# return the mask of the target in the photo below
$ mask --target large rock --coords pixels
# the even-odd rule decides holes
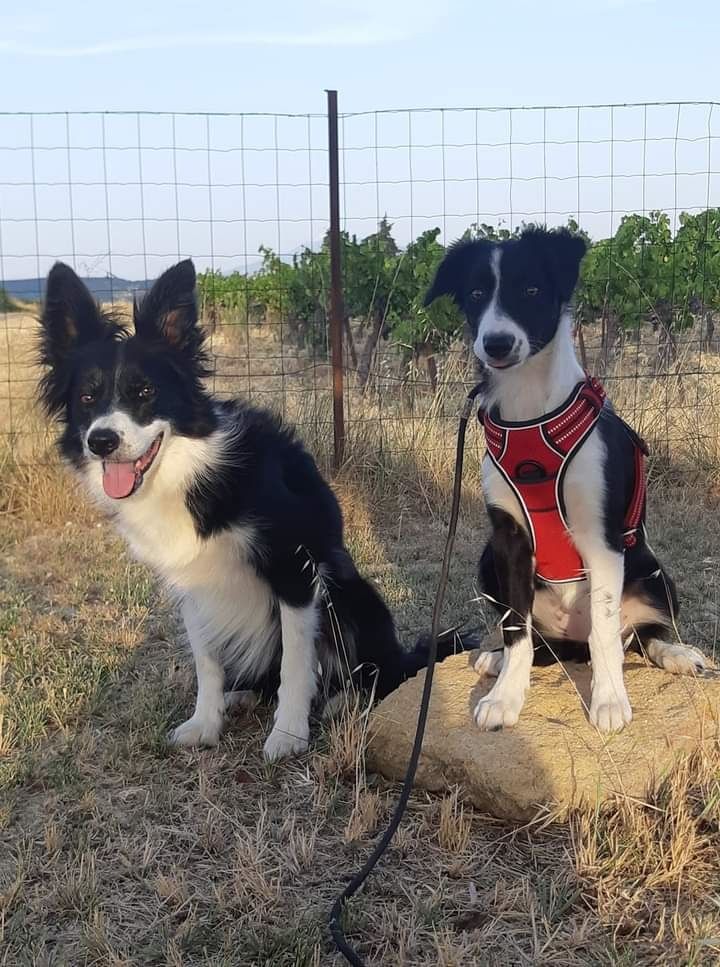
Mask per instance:
[[[501,818],[520,820],[532,818],[542,806],[559,807],[560,811],[583,800],[595,802],[618,792],[638,798],[667,770],[679,752],[688,751],[719,735],[720,681],[716,678],[692,678],[673,675],[647,665],[639,656],[627,658],[625,678],[634,718],[622,733],[602,737],[589,723],[583,705],[590,701],[590,670],[587,665],[573,664],[533,668],[531,687],[518,725],[501,732],[479,732],[471,716],[478,699],[488,692],[495,679],[478,678],[471,664],[478,653],[466,653],[452,657],[436,667],[427,726],[416,782],[418,787],[438,791],[458,783],[463,796],[484,811]],[[414,737],[424,672],[387,697],[372,713],[368,764],[370,768],[396,780],[404,777]]]

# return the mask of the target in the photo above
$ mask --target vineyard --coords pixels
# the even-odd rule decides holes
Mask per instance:
[[[568,221],[569,230],[583,235],[592,244],[583,264],[576,310],[577,326],[599,328],[600,357],[595,363],[603,372],[628,339],[640,345],[645,330],[655,335],[655,371],[663,372],[676,361],[679,335],[694,332],[702,352],[713,347],[716,315],[720,306],[720,209],[712,208],[697,214],[681,213],[675,234],[668,214],[660,211],[623,216],[614,237],[592,241],[573,218]],[[403,365],[424,361],[433,390],[437,384],[437,360],[462,333],[462,317],[449,298],[442,298],[426,308],[422,298],[445,250],[439,240],[440,228],[425,231],[402,251],[393,238],[391,224],[384,218],[375,233],[361,239],[344,232],[341,238],[346,319],[344,328],[349,365],[356,373],[360,390],[366,386],[377,346],[382,338],[398,347]],[[305,247],[289,261],[282,260],[270,248],[262,247],[263,266],[254,274],[204,272],[199,279],[202,306],[211,327],[219,322],[270,322],[283,327],[284,339],[298,348],[326,355],[330,268],[327,238],[317,252]],[[462,238],[497,240],[511,238],[522,230],[472,223]]]

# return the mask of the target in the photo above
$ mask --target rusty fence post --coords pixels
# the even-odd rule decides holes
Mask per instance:
[[[344,458],[345,440],[343,373],[343,319],[344,315],[340,236],[339,182],[339,157],[337,91],[327,90],[329,185],[329,210],[330,214],[329,235],[330,265],[331,284],[330,289],[330,336],[333,388],[334,469],[338,470]]]

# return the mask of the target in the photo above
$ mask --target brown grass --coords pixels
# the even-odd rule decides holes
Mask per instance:
[[[145,569],[129,561],[123,544],[80,498],[68,476],[57,467],[16,384],[5,383],[13,392],[13,421],[24,411],[29,440],[12,437],[0,456],[0,836],[0,964],[127,965],[339,965],[323,925],[331,900],[362,861],[391,810],[397,788],[364,770],[368,706],[358,699],[336,720],[316,723],[311,751],[294,761],[268,767],[260,754],[271,716],[265,707],[235,711],[219,750],[197,752],[171,751],[164,737],[192,706],[193,682],[177,617]],[[404,823],[379,869],[347,913],[348,931],[368,962],[387,965],[548,964],[714,964],[720,962],[720,750],[707,749],[680,764],[644,804],[618,800],[597,811],[579,810],[566,822],[510,827],[472,810],[450,789],[443,797],[414,793]],[[428,624],[446,521],[456,418],[460,362],[445,367],[443,388],[434,402],[420,387],[412,407],[390,379],[366,400],[351,398],[348,461],[335,482],[346,514],[350,545],[364,571],[378,580],[408,641]],[[654,545],[676,573],[684,605],[679,632],[711,653],[717,647],[718,596],[717,444],[720,408],[715,358],[692,358],[701,374],[658,383],[621,380],[611,386],[614,397],[656,443],[650,518]],[[331,444],[327,390],[315,392],[311,378],[327,372],[299,352],[278,361],[279,345],[255,332],[250,377],[235,343],[220,334],[231,359],[221,360],[218,390],[249,388],[275,398],[284,379],[286,408],[326,467]],[[446,621],[483,621],[473,586],[474,567],[484,532],[474,436],[469,445],[463,510],[446,610]],[[29,332],[22,326],[0,379],[17,375],[16,360],[29,349]],[[390,358],[381,360],[378,372],[395,375]]]

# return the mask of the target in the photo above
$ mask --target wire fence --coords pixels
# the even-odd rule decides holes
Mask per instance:
[[[343,401],[349,451],[368,440],[377,451],[452,446],[445,430],[474,371],[458,317],[446,307],[428,312],[421,299],[446,244],[463,235],[506,238],[530,222],[569,226],[593,240],[578,294],[578,351],[662,458],[703,467],[719,467],[720,344],[714,328],[720,305],[720,110],[710,102],[590,106],[376,111],[338,115],[338,150],[342,274],[345,310],[342,322]],[[16,460],[36,459],[48,442],[32,406],[36,377],[31,353],[46,271],[58,259],[71,263],[99,300],[124,308],[170,263],[190,255],[198,268],[201,307],[215,362],[213,388],[219,395],[242,395],[293,420],[325,460],[331,459],[333,428],[330,304],[328,115],[318,114],[6,113],[0,115],[0,309],[4,331],[0,353],[0,435]]]

